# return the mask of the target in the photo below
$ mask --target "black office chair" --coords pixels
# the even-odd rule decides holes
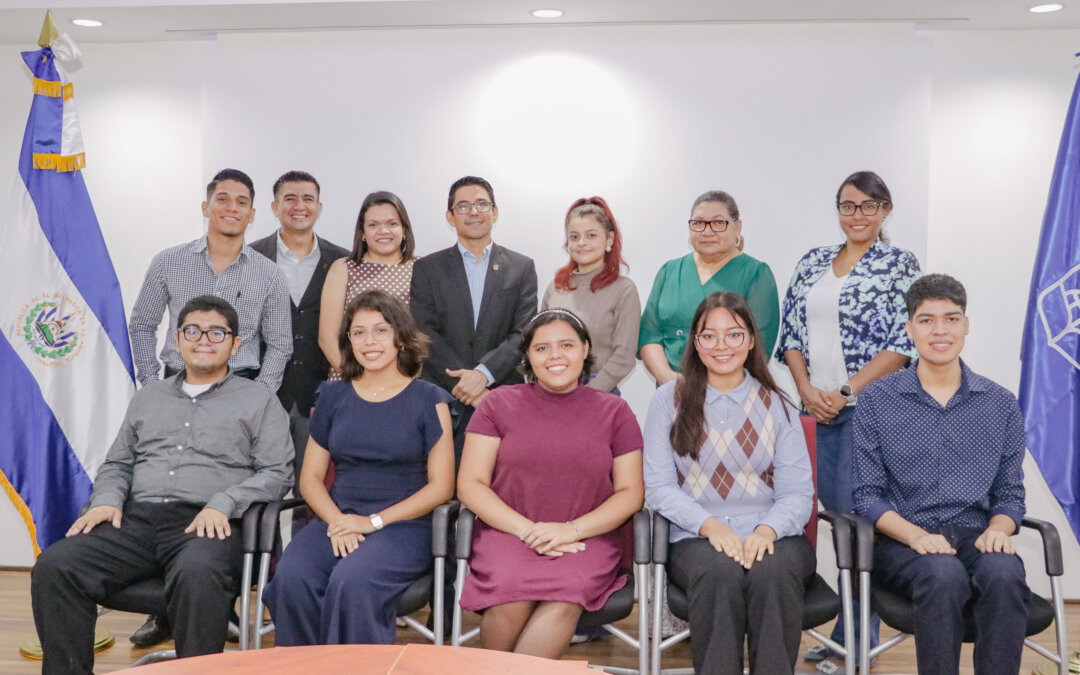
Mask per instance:
[[[396,614],[410,627],[435,644],[442,645],[445,639],[444,611],[445,563],[448,553],[448,537],[451,518],[459,506],[458,502],[449,502],[438,507],[433,511],[432,534],[432,543],[434,566],[432,571],[414,581],[397,601]],[[273,622],[264,622],[265,607],[263,601],[263,593],[269,581],[271,561],[279,542],[279,517],[282,512],[294,509],[307,504],[303,499],[295,498],[268,504],[262,515],[259,531],[258,544],[260,563],[252,636],[254,649],[261,649],[263,636],[274,630]],[[431,603],[432,609],[432,629],[411,616]],[[246,609],[242,621],[247,624],[248,616]]]
[[[839,598],[819,574],[815,574],[805,590],[803,612],[803,632],[845,657],[845,674],[855,674],[855,659],[853,654],[816,629],[838,616],[837,607],[841,605],[845,620],[845,645],[854,644],[854,628],[852,600],[853,539],[850,522],[826,510],[816,515],[832,524],[837,563],[841,578],[841,592]],[[669,545],[669,520],[655,512],[653,520],[653,551],[654,589],[666,589],[669,608],[673,615],[685,621],[689,619],[689,600],[685,591],[666,576]],[[682,673],[693,674],[693,668],[661,670],[661,652],[690,636],[689,628],[666,639],[661,638],[662,603],[656,601],[654,605],[652,654],[651,658],[653,675]]]
[[[855,525],[857,542],[856,565],[860,581],[861,634],[860,667],[864,673],[868,671],[869,660],[912,636],[914,628],[914,607],[910,599],[881,585],[873,576],[873,549],[875,534],[874,526],[868,520],[851,514],[846,515]],[[1050,579],[1052,602],[1032,593],[1027,604],[1028,614],[1027,637],[1043,632],[1054,622],[1056,631],[1057,653],[1052,652],[1029,639],[1025,639],[1025,645],[1058,665],[1059,675],[1069,675],[1069,659],[1063,594],[1060,577],[1064,574],[1060,538],[1056,527],[1048,522],[1031,518],[1023,518],[1022,527],[1037,530],[1042,538],[1046,574]],[[901,633],[870,650],[868,625],[871,608],[879,615],[885,624]],[[964,610],[964,642],[974,642],[976,635],[974,621],[970,611]]]
[[[101,604],[98,615],[114,610],[143,614],[150,614],[162,616],[167,614],[167,603],[165,595],[165,584],[162,576],[143,580],[109,595]],[[240,588],[241,602],[241,617],[247,616],[254,558],[259,531],[259,520],[266,503],[257,502],[252,504],[243,515],[240,535],[242,540],[243,564]],[[134,663],[132,667],[156,662],[176,659],[176,649],[170,650],[160,650],[146,654]],[[248,649],[248,638],[246,622],[241,618],[241,625],[237,627],[240,634],[240,650]]]
[[[600,626],[638,652],[638,669],[632,669],[602,666],[606,672],[645,675],[648,671],[648,585],[651,541],[649,512],[642,510],[633,516],[634,550],[634,572],[624,587],[610,596],[604,606],[594,612],[583,612],[578,625]],[[455,554],[458,562],[455,591],[451,644],[456,647],[480,634],[478,627],[462,635],[462,610],[460,606],[461,593],[468,570],[468,561],[471,556],[472,534],[475,516],[469,509],[462,507],[458,516]],[[633,611],[635,603],[639,606],[637,639],[613,624],[628,617]]]

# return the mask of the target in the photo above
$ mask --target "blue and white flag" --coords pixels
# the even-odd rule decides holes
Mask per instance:
[[[0,231],[0,454],[0,483],[26,522],[37,553],[62,537],[91,493],[93,479],[119,427],[134,389],[133,369],[120,288],[81,173],[85,157],[72,98],[72,84],[58,61],[78,58],[77,46],[64,34],[53,46],[21,54],[33,75],[33,97],[8,216]]]
[[[1021,351],[1022,367],[1019,401],[1025,417],[1028,446],[1050,489],[1061,505],[1075,535],[1080,539],[1080,81],[1078,77],[1069,107],[1053,174],[1032,277]]]

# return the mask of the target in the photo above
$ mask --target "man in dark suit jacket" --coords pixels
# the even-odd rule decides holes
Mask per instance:
[[[309,419],[316,387],[327,378],[330,366],[318,345],[318,335],[321,295],[327,272],[334,261],[349,255],[349,251],[315,235],[313,229],[322,209],[319,184],[312,175],[301,171],[290,171],[280,177],[273,186],[274,200],[270,206],[282,225],[276,233],[250,244],[251,248],[275,262],[287,277],[292,303],[293,354],[284,372],[278,396],[290,419],[290,429],[296,453],[294,494],[299,495],[299,475],[308,438]]]
[[[411,309],[421,328],[431,339],[430,354],[423,368],[422,376],[450,391],[456,400],[453,406],[456,457],[460,460],[466,426],[475,407],[493,386],[522,382],[516,366],[520,360],[518,348],[524,326],[537,310],[537,279],[532,259],[492,243],[491,229],[499,214],[491,185],[481,177],[465,176],[450,187],[446,220],[456,229],[458,240],[455,245],[419,259],[414,264],[411,288]]]

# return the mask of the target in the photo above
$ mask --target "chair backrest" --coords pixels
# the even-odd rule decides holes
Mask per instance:
[[[800,417],[805,436],[812,473],[814,489],[813,505],[810,519],[805,527],[804,532],[812,546],[816,548],[816,540],[818,528],[818,512],[816,462],[816,419],[805,415]]]

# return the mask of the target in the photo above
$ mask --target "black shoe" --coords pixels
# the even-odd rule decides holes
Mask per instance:
[[[136,646],[143,648],[150,647],[164,641],[172,638],[171,628],[169,624],[166,616],[149,615],[144,624],[130,636],[130,642]]]

